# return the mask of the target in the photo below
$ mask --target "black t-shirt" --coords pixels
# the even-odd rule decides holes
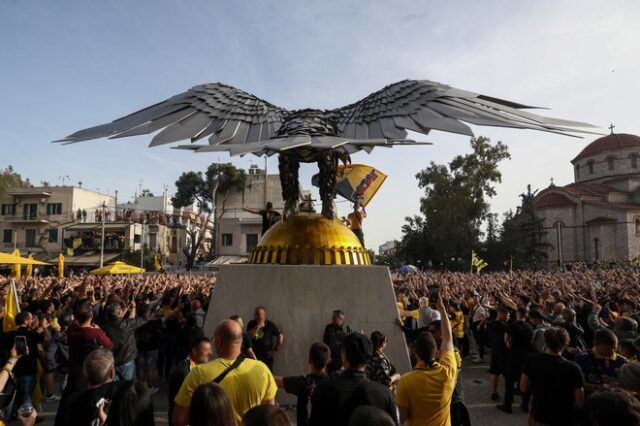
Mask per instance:
[[[252,342],[251,338],[248,333],[243,333],[242,340],[241,352],[245,357],[248,356],[248,350],[252,348]]]
[[[92,389],[88,389],[72,394],[66,401],[64,412],[64,426],[91,426],[92,422],[97,418],[98,410],[96,406],[97,402],[102,398],[110,400],[114,392],[115,384],[111,382]],[[58,415],[63,414],[58,411]]]
[[[162,324],[162,320],[151,320],[146,324],[136,330],[135,334],[136,334],[137,347],[139,351],[148,351],[157,350],[159,347],[159,335]]]
[[[284,389],[286,392],[297,396],[297,426],[304,426],[308,425],[308,406],[309,400],[315,389],[317,384],[327,379],[328,375],[320,375],[310,374],[306,376],[298,376],[284,377],[283,379]]]
[[[349,325],[338,326],[332,323],[326,326],[323,337],[323,343],[330,347],[331,355],[331,367],[330,371],[336,371],[342,367],[341,352],[344,340],[351,332]]]
[[[489,323],[488,330],[488,334],[490,346],[493,353],[498,352],[503,355],[506,354],[507,348],[504,342],[504,336],[507,330],[507,326],[505,322],[497,320],[493,320]]]
[[[311,397],[312,409],[309,424],[313,426],[346,426],[353,411],[358,407],[364,405],[371,405],[379,408],[388,413],[393,419],[397,419],[397,411],[393,396],[389,388],[367,379],[364,372],[348,370],[334,378],[324,381],[318,384]]]
[[[14,344],[16,336],[25,336],[29,351],[29,355],[19,358],[13,370],[14,375],[17,377],[36,375],[38,356],[38,344],[44,343],[44,337],[40,334],[30,329],[24,327],[20,327],[15,331],[7,333],[5,343],[7,354]]]
[[[528,323],[524,321],[515,321],[507,327],[506,333],[509,335],[511,343],[509,355],[515,355],[523,357],[533,351],[532,340],[534,332],[532,326]]]
[[[533,396],[533,400],[531,408],[531,414],[536,421],[554,426],[572,426],[578,424],[577,412],[575,408],[574,390],[584,387],[584,379],[580,367],[575,363],[558,356],[542,353],[535,353],[527,356],[521,371],[528,376]]]
[[[267,357],[267,352],[273,350],[275,347],[275,340],[281,333],[277,326],[270,320],[266,320],[264,327],[258,330],[255,336],[251,338],[251,343],[258,360],[264,361]],[[247,326],[247,330],[251,330],[256,327],[257,323],[255,320],[251,320]]]

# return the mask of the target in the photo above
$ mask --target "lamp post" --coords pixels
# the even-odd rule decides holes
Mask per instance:
[[[103,201],[102,205],[101,226],[101,240],[100,261],[100,268],[103,268],[104,264],[104,254],[105,232],[105,223],[106,209],[106,205],[104,201]]]

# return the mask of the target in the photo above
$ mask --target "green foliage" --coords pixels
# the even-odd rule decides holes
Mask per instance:
[[[537,190],[532,192],[531,185],[527,185],[527,193],[520,194],[521,201],[521,205],[514,214],[511,210],[505,214],[502,226],[500,241],[501,239],[502,252],[513,257],[513,268],[539,269],[547,259],[547,249],[550,245],[541,240],[544,234],[543,227],[543,219],[536,216],[533,203]]]
[[[19,173],[15,171],[11,165],[9,165],[4,169],[0,169],[0,191],[4,191],[11,188],[27,187],[31,187],[33,186],[28,178],[24,179],[22,177]]]
[[[196,203],[202,212],[210,212],[214,201],[214,192],[216,198],[221,195],[225,197],[231,192],[235,190],[243,190],[246,179],[246,171],[236,168],[232,163],[212,163],[207,169],[205,173],[191,171],[183,173],[176,182],[177,191],[172,200],[175,207],[185,207]]]
[[[409,217],[402,230],[401,254],[408,263],[431,260],[436,266],[441,264],[460,269],[465,262],[458,259],[468,259],[471,248],[478,245],[481,233],[480,226],[487,217],[489,210],[488,200],[495,195],[495,184],[501,182],[501,174],[498,168],[499,162],[510,158],[507,146],[499,142],[493,145],[487,137],[471,138],[470,143],[473,151],[469,154],[456,156],[447,166],[431,162],[429,166],[416,175],[419,187],[426,191],[421,200],[421,216]]]
[[[186,230],[189,237],[187,246],[183,249],[187,259],[187,269],[191,269],[198,254],[199,249],[204,239],[206,227],[209,222],[213,213],[213,206],[218,204],[221,196],[222,206],[215,220],[219,219],[224,212],[226,201],[229,194],[234,191],[243,191],[246,179],[246,172],[230,163],[212,163],[204,173],[191,171],[183,173],[176,182],[177,191],[172,200],[174,207],[186,207],[195,203],[199,208],[201,213],[206,213],[207,217],[202,222],[200,228],[193,226]],[[216,231],[213,238],[212,251],[216,246]]]
[[[123,252],[121,256],[121,260],[126,263],[135,266],[140,266],[140,257],[141,255],[140,250],[131,250],[131,248],[126,248]],[[144,247],[143,260],[143,265],[147,272],[151,272],[155,271],[155,253],[149,250],[148,246],[145,243]]]

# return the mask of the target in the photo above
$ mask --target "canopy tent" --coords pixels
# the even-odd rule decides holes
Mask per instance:
[[[104,275],[127,274],[136,274],[143,273],[146,271],[145,269],[130,265],[123,262],[118,261],[109,265],[90,271],[90,274],[95,275]]]
[[[403,265],[396,271],[399,273],[415,273],[419,272],[419,270],[416,266],[412,265]]]
[[[27,265],[49,265],[48,263],[42,262],[37,260],[0,252],[0,264]]]

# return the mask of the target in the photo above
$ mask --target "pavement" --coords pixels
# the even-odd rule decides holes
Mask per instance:
[[[495,409],[497,402],[490,400],[490,377],[488,373],[488,364],[489,358],[487,357],[486,362],[477,364],[471,362],[471,357],[467,357],[464,361],[462,370],[465,396],[465,401],[470,413],[473,426],[527,426],[527,415],[519,410],[519,396],[515,397],[513,410],[515,414],[507,414]],[[155,416],[157,426],[168,426],[168,417],[167,384],[163,383],[158,391],[153,397]],[[45,418],[45,422],[39,424],[47,426],[53,425],[53,422],[57,408],[57,402],[44,403],[40,414]],[[295,420],[295,407],[283,407],[289,414],[291,418]],[[504,391],[504,382],[500,381],[499,392],[502,398]]]
[[[528,423],[528,415],[522,412],[519,407],[520,401],[519,395],[514,397],[513,414],[508,414],[501,411],[496,408],[497,404],[502,402],[502,398],[504,394],[504,381],[500,380],[498,390],[501,398],[499,402],[491,401],[490,395],[491,393],[490,376],[488,372],[489,367],[488,363],[489,357],[486,358],[486,362],[476,364],[471,362],[471,356],[464,359],[462,368],[465,402],[470,413],[472,426],[526,426]]]

